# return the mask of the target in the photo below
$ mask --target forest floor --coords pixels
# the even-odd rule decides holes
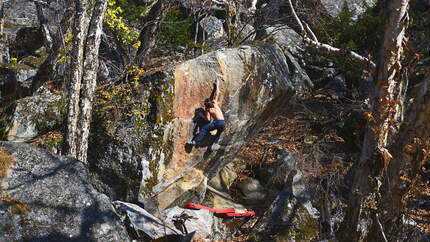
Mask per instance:
[[[348,172],[359,156],[360,138],[364,129],[364,119],[352,111],[358,108],[357,102],[349,100],[341,100],[335,95],[318,94],[297,100],[292,110],[286,110],[268,124],[239,154],[233,162],[239,167],[247,168],[235,170],[239,175],[237,180],[258,176],[258,168],[265,164],[277,161],[278,150],[284,150],[296,153],[299,158],[298,168],[302,171],[305,183],[313,184],[313,194],[321,194],[323,187],[329,187],[329,192],[339,206],[345,207],[347,202],[344,196],[349,189]],[[411,191],[407,201],[408,206],[407,215],[415,221],[422,232],[430,234],[430,190],[429,183],[419,178],[415,189]],[[328,186],[321,186],[323,180],[328,181]],[[233,184],[232,191],[238,193]],[[320,197],[314,197],[313,201],[318,201]],[[236,199],[240,200],[240,193]]]

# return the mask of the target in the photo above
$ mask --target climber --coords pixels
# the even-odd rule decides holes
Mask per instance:
[[[186,145],[195,146],[200,146],[201,142],[207,133],[213,130],[217,130],[216,134],[213,140],[208,147],[208,151],[212,153],[212,147],[213,143],[218,143],[221,134],[225,128],[226,124],[222,111],[218,104],[219,92],[219,82],[218,78],[214,84],[214,88],[210,97],[210,98],[205,99],[204,106],[205,106],[203,118],[209,122],[212,116],[213,120],[207,124],[202,127],[197,135],[192,141],[188,141]]]

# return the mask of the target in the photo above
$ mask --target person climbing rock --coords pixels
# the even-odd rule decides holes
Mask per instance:
[[[187,145],[195,146],[199,146],[207,133],[213,130],[217,130],[216,134],[212,141],[208,147],[208,151],[212,153],[212,146],[214,143],[218,143],[221,133],[225,130],[226,124],[222,111],[218,104],[219,92],[219,82],[218,78],[214,84],[214,88],[210,97],[210,98],[205,99],[204,103],[205,109],[204,108],[205,113],[203,118],[209,121],[213,118],[213,121],[203,126],[199,131],[199,132],[192,141],[187,141]]]

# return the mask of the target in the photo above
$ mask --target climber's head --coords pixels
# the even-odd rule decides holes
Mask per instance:
[[[206,109],[213,108],[214,106],[211,99],[210,98],[206,98],[208,99],[205,99],[204,104]]]

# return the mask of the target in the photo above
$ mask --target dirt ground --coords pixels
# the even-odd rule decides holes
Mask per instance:
[[[321,189],[322,181],[327,181],[330,186],[329,193],[337,205],[345,207],[346,200],[343,196],[348,189],[348,172],[359,155],[360,140],[359,138],[364,126],[357,116],[352,110],[359,108],[358,102],[341,100],[337,96],[320,94],[297,100],[292,110],[286,110],[272,121],[242,150],[234,161],[237,167],[243,167],[235,171],[239,173],[238,180],[256,176],[256,170],[265,164],[277,161],[277,151],[284,150],[295,153],[300,157],[298,167],[303,172],[306,182],[313,183],[316,190]],[[420,177],[415,188],[408,194],[406,216],[414,220],[421,231],[430,235],[430,192],[429,181]],[[233,183],[232,191],[238,193]],[[240,193],[235,197],[240,200]]]

